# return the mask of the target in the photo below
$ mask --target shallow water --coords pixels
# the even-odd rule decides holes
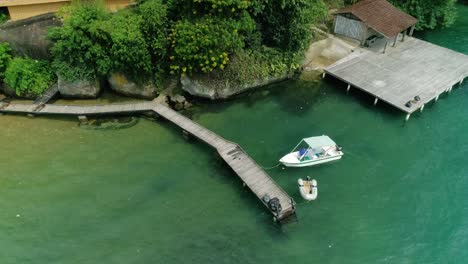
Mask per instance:
[[[210,148],[198,142],[185,142],[180,131],[168,122],[142,120],[134,127],[121,130],[87,130],[78,127],[76,120],[64,118],[28,118],[20,116],[0,116],[0,263],[332,263],[464,263],[468,257],[468,177],[468,144],[466,137],[468,131],[467,84],[440,99],[438,103],[428,105],[422,114],[413,115],[408,123],[403,123],[404,115],[384,105],[372,106],[373,99],[355,91],[346,96],[344,84],[329,80],[315,84],[297,81],[285,82],[238,99],[220,103],[202,103],[190,114],[193,119],[227,138],[237,142],[259,163],[266,167],[272,166],[304,136],[327,134],[344,147],[345,155],[341,161],[321,166],[298,169],[275,169],[267,171],[298,203],[298,222],[281,228],[273,223],[271,216]],[[419,35],[434,43],[468,54],[468,8],[460,6],[460,19],[454,27]],[[316,178],[319,184],[319,199],[311,203],[302,203],[296,187],[296,179],[307,175]]]

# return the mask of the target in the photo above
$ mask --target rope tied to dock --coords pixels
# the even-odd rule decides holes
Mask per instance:
[[[279,163],[274,166],[270,167],[266,167],[260,166],[265,170],[270,170],[278,167],[282,164],[280,163]]]

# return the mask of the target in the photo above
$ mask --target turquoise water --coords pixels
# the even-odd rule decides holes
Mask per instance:
[[[193,119],[227,138],[237,142],[262,165],[271,166],[302,137],[327,134],[344,147],[345,155],[341,161],[321,166],[298,169],[275,169],[267,171],[298,203],[298,222],[281,228],[272,222],[272,217],[216,155],[213,150],[198,142],[189,143],[182,138],[181,132],[168,122],[142,120],[132,128],[120,130],[86,130],[78,127],[76,120],[64,118],[28,118],[20,116],[0,116],[0,263],[312,263],[464,263],[468,257],[468,167],[467,158],[468,110],[466,106],[468,84],[441,98],[438,103],[427,106],[423,113],[413,115],[408,123],[403,123],[404,115],[382,104],[372,107],[373,99],[357,92],[346,95],[344,84],[332,81],[313,83],[292,81],[282,83],[238,99],[220,103],[201,103],[191,115]],[[460,7],[460,19],[454,27],[424,34],[424,39],[468,54],[468,8]],[[319,199],[311,203],[302,203],[296,187],[296,179],[307,175],[316,178],[319,184]]]

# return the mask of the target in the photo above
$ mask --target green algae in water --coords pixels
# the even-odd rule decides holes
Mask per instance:
[[[468,199],[467,157],[468,111],[468,84],[441,98],[438,103],[427,105],[423,114],[416,114],[405,124],[404,115],[384,105],[372,106],[373,98],[354,92],[346,96],[344,84],[332,81],[311,84],[295,80],[272,86],[268,94],[254,93],[241,99],[220,103],[205,103],[192,113],[193,119],[223,136],[239,143],[260,164],[266,166],[273,164],[301,138],[313,135],[327,134],[344,147],[345,155],[341,161],[321,166],[298,169],[276,169],[267,171],[297,202],[301,201],[296,184],[297,178],[309,175],[319,181],[319,197],[316,202],[298,205],[298,223],[279,230],[263,206],[240,182],[210,148],[199,142],[189,143],[183,139],[181,131],[168,122],[142,120],[132,128],[119,130],[88,130],[77,128],[75,119],[10,116],[0,116],[0,169],[0,263],[310,263],[464,263],[468,256]],[[424,39],[468,54],[468,35],[456,34],[459,39],[455,41],[445,37],[468,28],[468,8],[460,6],[459,22],[451,28],[425,34]]]

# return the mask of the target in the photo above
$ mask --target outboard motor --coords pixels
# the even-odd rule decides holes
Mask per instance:
[[[342,151],[343,148],[340,146],[336,146],[336,150],[338,151]]]
[[[282,208],[278,198],[276,197],[274,198],[272,198],[268,203],[268,207],[269,207],[271,211],[278,213],[281,212]]]

